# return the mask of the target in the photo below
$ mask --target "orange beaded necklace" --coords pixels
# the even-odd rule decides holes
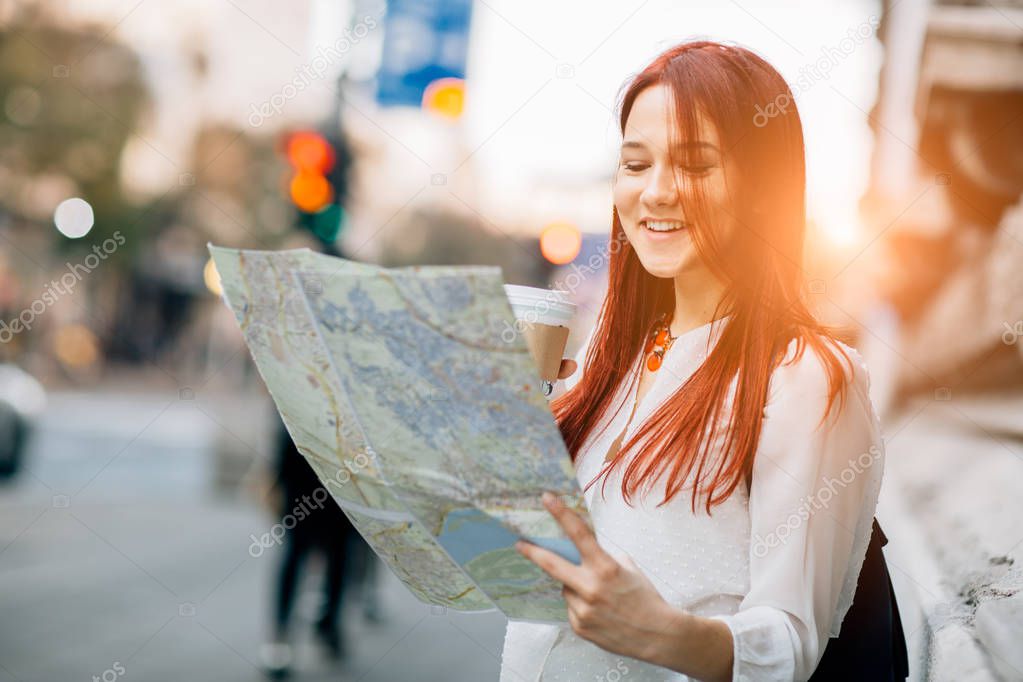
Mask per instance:
[[[669,329],[671,318],[662,314],[658,323],[653,330],[645,348],[645,353],[647,353],[646,366],[649,371],[654,372],[658,371],[662,364],[664,354],[671,346],[677,337],[671,335]]]

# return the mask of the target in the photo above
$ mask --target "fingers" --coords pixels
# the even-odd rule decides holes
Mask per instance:
[[[582,560],[579,566],[551,551],[524,541],[516,542],[516,549],[552,577],[574,592],[585,597],[593,595],[594,591],[593,580],[615,580],[620,575],[621,565],[598,545],[595,534],[581,517],[574,511],[564,506],[556,496],[546,491],[543,496],[544,505],[556,520],[563,531],[576,547]]]
[[[551,551],[525,541],[518,541],[515,546],[520,553],[534,563],[552,578],[567,586],[579,586],[581,576],[579,567]]]
[[[572,510],[565,507],[557,497],[546,491],[543,496],[544,505],[556,520],[568,538],[572,540],[579,552],[583,562],[601,563],[610,558],[600,547],[593,532],[583,519]]]
[[[574,359],[562,359],[558,375],[558,379],[565,379],[574,374],[577,368],[577,363]]]

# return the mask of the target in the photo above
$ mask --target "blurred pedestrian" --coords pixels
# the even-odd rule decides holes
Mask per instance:
[[[283,502],[280,521],[284,529],[284,556],[277,577],[273,599],[273,639],[262,648],[263,669],[273,677],[285,677],[289,674],[294,657],[291,636],[292,613],[306,562],[311,552],[320,551],[325,559],[322,608],[315,625],[315,635],[333,661],[340,659],[345,653],[341,619],[342,598],[344,593],[346,560],[351,540],[357,539],[349,520],[329,496],[323,503],[323,486],[282,425],[278,434],[275,487],[279,489]]]

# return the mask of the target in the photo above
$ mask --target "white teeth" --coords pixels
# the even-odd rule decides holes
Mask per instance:
[[[684,228],[684,223],[677,221],[647,221],[645,224],[647,228],[653,231],[657,231],[664,232],[677,230]]]

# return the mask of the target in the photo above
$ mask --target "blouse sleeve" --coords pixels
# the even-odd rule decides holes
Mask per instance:
[[[851,602],[870,535],[883,469],[884,448],[879,421],[869,399],[869,376],[858,352],[842,344],[851,362],[838,355],[848,381],[844,405],[837,396],[826,421],[818,427],[827,402],[828,382],[825,366],[810,346],[796,363],[779,366],[772,376],[760,443],[755,457],[750,492],[750,589],[734,615],[716,617],[730,626],[734,648],[733,682],[776,680],[807,680],[818,665],[829,637],[837,636]],[[795,352],[795,340],[790,345],[786,360]]]

